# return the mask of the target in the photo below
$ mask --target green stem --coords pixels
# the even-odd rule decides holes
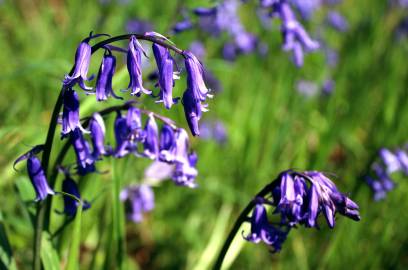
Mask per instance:
[[[241,213],[237,219],[234,225],[226,239],[222,248],[213,267],[213,270],[216,270],[221,269],[222,264],[231,244],[234,238],[241,226],[243,222],[247,221],[248,217],[248,215],[255,205],[256,200],[251,200]],[[264,187],[255,197],[263,197],[269,193],[278,183],[278,181],[274,181]]]

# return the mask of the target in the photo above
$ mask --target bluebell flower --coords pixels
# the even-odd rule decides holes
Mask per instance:
[[[83,201],[81,199],[80,193],[77,185],[75,181],[67,175],[66,176],[62,184],[62,191],[66,193],[70,194],[76,197],[76,198],[82,201],[82,210],[86,210],[88,209],[92,206],[91,205],[88,201],[84,200]],[[69,216],[75,216],[77,209],[79,205],[79,202],[73,198],[63,194],[64,195],[63,200],[64,198],[64,213]]]
[[[62,123],[62,127],[61,136],[64,137],[78,128],[83,132],[86,132],[80,123],[79,112],[80,105],[79,104],[79,98],[77,93],[72,89],[66,89],[63,93],[63,104]]]
[[[130,106],[128,109],[126,117],[126,123],[128,130],[129,134],[128,136],[128,140],[134,143],[138,142],[142,142],[145,138],[145,132],[142,127],[142,122],[141,113],[140,109],[136,108],[137,107]],[[136,148],[136,146],[133,147]]]
[[[158,158],[159,150],[159,149],[158,126],[153,115],[151,114],[150,114],[146,122],[144,131],[146,136],[145,139],[143,143],[144,148],[143,155],[151,159],[155,159]]]
[[[178,99],[173,99],[172,94],[173,87],[174,83],[174,78],[178,78],[173,71],[173,67],[174,61],[170,54],[169,50],[155,43],[154,42],[152,46],[159,73],[159,77],[160,97],[160,101],[162,101],[167,109],[170,109],[172,105],[176,103]]]
[[[159,160],[165,162],[170,163],[174,161],[174,150],[176,146],[175,132],[174,131],[172,127],[166,124],[165,123],[162,127],[160,137],[160,145]]]
[[[118,158],[123,157],[128,154],[130,153],[130,149],[132,148],[131,143],[129,139],[129,130],[126,118],[122,116],[120,112],[118,110],[114,123],[114,131],[116,143],[116,147],[114,151],[114,156]]]
[[[78,174],[83,175],[96,171],[95,166],[95,160],[91,153],[91,150],[89,144],[84,138],[82,133],[79,128],[76,128],[75,130],[70,133],[70,139],[76,155],[77,165]]]
[[[263,204],[257,203],[254,207],[252,215],[250,219],[251,228],[251,232],[247,236],[243,236],[245,240],[255,243],[263,242],[272,248],[272,252],[275,252],[281,250],[281,247],[284,242],[285,241],[290,230],[290,227],[280,226],[282,225],[274,226],[268,221],[267,214],[266,210]]]
[[[137,19],[132,19],[126,22],[126,29],[127,33],[143,33],[151,31],[154,29],[153,25],[148,21]]]
[[[376,202],[380,200],[385,199],[387,193],[393,189],[395,188],[395,184],[392,180],[388,174],[384,169],[384,168],[377,163],[376,163],[372,165],[375,176],[375,178],[374,178],[370,176],[366,176],[365,179],[366,182],[372,191],[373,193],[373,198]]]
[[[291,0],[291,2],[296,8],[304,19],[309,20],[313,15],[321,6],[321,0]]]
[[[189,18],[185,18],[185,19],[176,23],[172,28],[172,32],[177,34],[191,29],[193,28],[193,24]]]
[[[183,95],[182,102],[184,109],[186,119],[189,127],[193,136],[198,136],[200,135],[199,124],[199,120],[201,119],[203,106],[200,101],[195,99],[192,91],[186,90]]]
[[[396,155],[398,160],[400,164],[400,166],[404,173],[408,176],[408,156],[407,152],[401,149],[397,149],[396,151]]]
[[[94,113],[89,123],[89,128],[93,146],[93,150],[92,155],[95,160],[99,159],[101,155],[107,155],[107,153],[105,145],[105,135],[106,131],[104,122],[102,116],[98,113]]]
[[[294,61],[296,66],[300,67],[303,63],[303,50],[313,51],[319,48],[319,42],[312,40],[301,24],[296,20],[296,17],[289,4],[285,1],[279,1],[274,3],[273,7],[275,12],[278,13],[282,21],[281,30],[283,37],[284,42],[283,46],[283,50],[288,51],[292,51],[294,56]]]
[[[348,30],[349,26],[347,20],[339,13],[334,11],[330,11],[327,15],[326,20],[328,24],[336,30],[340,32],[344,32]]]
[[[90,90],[93,88],[85,86],[85,81],[92,80],[93,76],[87,79],[87,75],[91,58],[92,50],[90,44],[89,46],[89,41],[94,38],[101,36],[102,34],[92,35],[91,32],[90,36],[81,41],[77,48],[75,56],[75,62],[73,71],[71,75],[66,75],[63,84],[68,88],[72,88],[77,82],[81,88],[85,90]]]
[[[319,89],[318,85],[314,82],[305,80],[298,80],[296,84],[296,89],[298,92],[306,97],[310,97],[309,98],[317,95]]]
[[[217,143],[221,145],[227,142],[227,132],[223,123],[219,120],[216,121],[205,121],[201,124],[200,131],[200,138],[202,139],[209,140],[213,140]]]
[[[326,79],[323,84],[322,87],[322,93],[326,95],[329,95],[333,93],[335,86],[335,81],[331,79]]]
[[[102,61],[98,74],[96,84],[96,93],[97,101],[107,100],[108,97],[111,96],[117,99],[123,99],[115,94],[112,88],[112,79],[115,71],[116,65],[116,59],[109,50],[106,50],[104,55]]]
[[[387,174],[391,174],[399,170],[400,170],[401,167],[400,162],[396,155],[389,150],[385,148],[381,148],[379,152],[379,155],[385,166]]]
[[[175,169],[172,176],[172,179],[176,185],[186,186],[187,187],[194,188],[198,185],[194,182],[198,174],[196,167],[197,162],[198,158],[196,154],[194,152],[187,155],[187,160],[183,160],[185,159],[185,157],[180,155],[176,157],[179,158],[184,161],[176,161],[175,164]]]
[[[166,179],[170,179],[172,177],[174,170],[174,164],[169,164],[171,163],[164,162],[157,160],[155,160],[145,169],[144,174],[144,181],[151,183],[160,182]]]
[[[203,43],[199,41],[194,41],[190,44],[189,49],[197,58],[201,60],[205,57],[206,53],[206,51],[205,47]]]
[[[238,54],[238,50],[235,44],[231,42],[228,42],[224,44],[222,51],[222,55],[225,60],[230,61],[235,61],[236,58]]]
[[[272,192],[273,203],[276,207],[275,213],[281,213],[281,221],[290,226],[294,226],[298,224],[304,224],[311,227],[315,227],[319,213],[323,213],[326,218],[329,227],[334,228],[335,216],[336,212],[346,216],[354,220],[360,220],[358,205],[343,194],[339,192],[337,188],[332,181],[323,174],[316,171],[307,171],[302,173],[291,171],[286,171],[281,173],[277,180],[279,184]]]
[[[121,191],[120,198],[121,200],[126,202],[127,206],[127,218],[134,222],[138,223],[142,221],[143,217],[143,213],[149,212],[154,209],[154,195],[153,191],[150,186],[142,184],[137,186],[130,186]]]
[[[130,79],[129,86],[128,84],[128,89],[131,89],[131,95],[135,95],[140,96],[142,92],[149,95],[151,94],[151,91],[144,88],[143,86],[142,73],[141,60],[143,49],[141,45],[138,41],[135,36],[132,35],[129,42],[127,57],[127,68],[129,73]]]

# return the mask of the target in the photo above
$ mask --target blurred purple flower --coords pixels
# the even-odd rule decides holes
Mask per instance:
[[[316,10],[318,10],[321,6],[321,0],[291,0],[290,2],[294,5],[304,19],[308,20],[312,17]]]
[[[176,23],[172,28],[172,32],[178,34],[176,33],[180,33],[189,30],[193,28],[193,25],[190,19],[189,18],[185,18],[185,19]]]
[[[142,222],[143,217],[143,213],[149,212],[153,210],[155,205],[154,204],[154,195],[153,191],[150,186],[143,184],[136,186],[130,186],[122,190],[120,194],[120,200],[125,201],[127,210],[126,209],[128,219],[136,223]]]
[[[139,34],[147,32],[153,31],[154,28],[152,24],[148,21],[137,19],[131,19],[133,20],[129,20],[126,24],[126,31],[129,33],[139,33]]]
[[[201,131],[200,138],[202,139],[209,140],[213,140],[219,144],[223,144],[226,143],[227,139],[227,132],[224,125],[221,121],[214,121],[216,122],[210,121],[203,121],[201,125]]]
[[[331,79],[326,79],[323,84],[322,89],[322,93],[325,95],[331,95],[333,93],[335,86],[335,81]]]
[[[401,166],[399,161],[396,155],[389,150],[385,148],[381,148],[379,152],[379,155],[385,166],[385,169],[388,174],[391,174],[401,169]]]
[[[313,82],[304,80],[298,80],[296,84],[296,88],[298,92],[306,97],[312,97],[317,95],[319,88],[317,84]]]
[[[348,30],[349,26],[347,20],[339,13],[334,11],[330,11],[327,15],[326,20],[328,24],[336,30],[340,32],[345,32]]]

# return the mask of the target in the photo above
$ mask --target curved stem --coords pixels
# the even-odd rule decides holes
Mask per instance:
[[[233,227],[228,235],[213,267],[214,270],[222,269],[221,268],[222,264],[231,244],[234,238],[237,233],[243,222],[247,221],[247,219],[248,215],[255,205],[255,199],[251,200],[238,217]],[[254,198],[259,197],[263,197],[269,193],[278,183],[278,181],[274,180],[269,184],[264,187],[260,192],[256,194]]]

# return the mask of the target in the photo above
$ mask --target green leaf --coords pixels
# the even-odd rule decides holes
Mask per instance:
[[[78,206],[76,216],[75,218],[73,228],[71,245],[69,250],[68,259],[66,270],[75,270],[79,269],[79,252],[80,248],[81,228],[82,207],[82,203],[80,203],[79,208]]]
[[[51,237],[48,232],[44,231],[42,233],[42,238],[41,259],[45,270],[59,270],[61,269],[60,264],[60,260],[58,254],[53,245],[51,241]]]
[[[0,213],[0,269],[7,269],[12,270],[17,269],[16,266],[11,247],[9,243],[7,235],[4,224],[3,223],[3,216],[1,212]]]

